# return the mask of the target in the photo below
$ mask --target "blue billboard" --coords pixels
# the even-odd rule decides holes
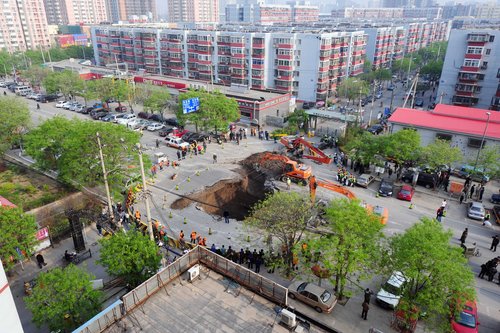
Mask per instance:
[[[186,114],[198,111],[200,106],[200,101],[198,97],[193,98],[187,99],[182,101],[183,111],[184,114]]]

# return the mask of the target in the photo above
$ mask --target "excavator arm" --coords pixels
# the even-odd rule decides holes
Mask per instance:
[[[354,193],[349,190],[345,187],[334,183],[322,180],[317,180],[315,176],[310,177],[310,183],[309,183],[311,202],[314,203],[315,201],[316,189],[317,187],[321,187],[341,194],[345,196],[350,199],[356,199],[356,197]]]
[[[319,163],[328,164],[332,163],[332,159],[328,156],[321,150],[316,147],[314,147],[311,143],[306,140],[299,137],[291,136],[285,136],[280,139],[280,143],[282,143],[287,149],[287,151],[295,151],[295,152],[299,151],[303,153],[302,157],[310,159],[315,161]]]

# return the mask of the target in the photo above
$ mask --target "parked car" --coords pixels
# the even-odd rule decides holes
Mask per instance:
[[[3,81],[1,82],[0,83],[0,87],[5,88],[12,84],[14,84],[14,82]]]
[[[108,122],[113,122],[114,118],[115,120],[116,113],[108,113],[107,115],[101,118],[101,121]]]
[[[394,90],[395,89],[395,85],[391,84],[390,83],[387,87],[387,90],[390,91]]]
[[[155,131],[163,129],[166,127],[164,124],[157,123],[153,123],[151,124],[147,127],[148,132],[149,131]]]
[[[117,107],[116,106],[115,111],[119,112],[123,112],[127,111],[127,107],[123,105]]]
[[[490,198],[491,203],[496,204],[500,204],[500,193],[496,194],[492,194],[491,199]]]
[[[415,99],[414,106],[417,107],[423,107],[424,103],[424,102],[423,98],[419,97],[418,97],[416,98]]]
[[[189,147],[189,143],[188,143],[184,141],[180,138],[172,136],[167,136],[165,139],[166,145],[173,148],[185,150]]]
[[[99,120],[103,118],[104,117],[109,114],[107,111],[101,111],[97,112],[92,115],[92,119],[97,120]]]
[[[33,92],[28,94],[25,96],[29,99],[33,99],[33,100],[37,99],[38,96],[42,94],[35,93]]]
[[[434,173],[418,172],[418,177],[417,180],[416,184],[428,188],[434,188],[437,182],[437,175]],[[415,174],[418,171],[411,170],[409,170],[405,172],[401,178],[402,181],[408,183],[412,183],[414,178]]]
[[[406,282],[406,277],[400,271],[395,271],[383,285],[377,294],[376,300],[381,306],[386,308],[395,309],[399,303],[404,286]]]
[[[173,132],[174,128],[170,128],[166,127],[163,129],[161,129],[158,133],[160,137],[166,137],[168,135]]]
[[[482,203],[478,202],[471,202],[469,205],[468,211],[467,212],[467,216],[472,219],[480,220],[484,220],[485,216],[485,209]]]
[[[163,119],[162,115],[158,114],[153,114],[151,115],[146,119],[157,122],[162,122],[163,120]]]
[[[377,135],[384,131],[384,127],[380,124],[375,124],[368,128],[367,127],[367,131],[371,133],[372,134]]]
[[[457,333],[478,333],[479,322],[478,319],[477,305],[475,301],[466,301],[463,307],[459,313],[451,317],[451,326],[453,331]],[[453,313],[455,311],[452,309]]]
[[[78,103],[76,103],[72,104],[69,108],[70,111],[75,111],[79,108],[83,106],[84,105],[82,105]]]
[[[179,124],[176,118],[168,118],[164,120],[164,123],[167,125],[173,126],[175,127],[179,127]]]
[[[56,109],[57,108],[63,108],[65,103],[67,103],[67,101],[61,100],[59,101],[55,104]]]
[[[383,97],[383,93],[382,91],[378,91],[375,96],[377,100],[378,99],[381,99]]]
[[[117,123],[122,125],[126,125],[131,121],[137,119],[136,115],[134,114],[127,114],[121,118],[117,121]]]
[[[454,169],[452,173],[461,178],[467,178],[469,175],[473,181],[480,182],[488,182],[490,178],[489,177],[489,176],[484,174],[484,170],[481,168],[474,168],[473,166],[464,164],[458,168]]]
[[[302,108],[305,110],[310,109],[315,107],[316,103],[314,102],[304,102]]]
[[[206,139],[208,139],[208,135],[201,133],[195,133],[194,135],[190,137],[188,142],[191,143],[196,142],[198,143],[204,141]]]
[[[82,105],[80,105],[74,109],[75,112],[82,113],[86,108],[86,106]]]
[[[407,201],[411,201],[414,193],[414,189],[412,186],[408,185],[403,185],[399,192],[398,191],[397,197],[398,199]]]
[[[366,188],[370,185],[369,184],[375,180],[375,177],[371,175],[367,174],[363,174],[356,178],[356,185]]]
[[[149,120],[141,119],[137,121],[132,124],[134,125],[128,126],[131,128],[135,130],[143,130],[147,128],[151,123]],[[130,125],[130,123],[128,124]]]
[[[182,135],[182,139],[187,142],[190,138],[192,136],[196,134],[197,133],[191,132],[187,131],[189,132],[186,132],[186,133]]]
[[[147,112],[139,112],[138,115],[139,118],[144,119],[150,119],[148,118],[152,116],[153,115]]]
[[[296,299],[314,308],[319,313],[325,312],[326,313],[330,313],[337,302],[335,295],[327,290],[321,287],[309,282],[296,281],[291,284],[288,288],[288,296],[293,299]]]
[[[69,101],[65,103],[64,102],[63,107],[64,109],[69,110],[71,106],[72,106],[77,102]]]
[[[378,193],[382,196],[386,197],[387,196],[391,197],[393,194],[393,182],[383,179],[382,180],[379,187]]]

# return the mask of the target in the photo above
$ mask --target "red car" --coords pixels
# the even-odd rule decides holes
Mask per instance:
[[[411,201],[414,193],[414,190],[412,186],[408,185],[403,185],[400,191],[398,192],[397,197],[398,199],[402,200]]]
[[[459,333],[478,333],[478,328],[479,324],[477,310],[477,306],[475,301],[466,301],[462,310],[456,316],[451,318],[451,325],[454,332]]]

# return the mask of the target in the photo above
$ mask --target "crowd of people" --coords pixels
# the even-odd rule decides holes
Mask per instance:
[[[497,283],[500,285],[500,272],[497,272],[497,267],[500,262],[500,257],[496,257],[488,261],[484,264],[481,265],[481,270],[478,276],[478,277],[482,279],[486,276],[488,280],[489,281],[493,281],[496,274],[498,273],[497,277],[498,281]]]

